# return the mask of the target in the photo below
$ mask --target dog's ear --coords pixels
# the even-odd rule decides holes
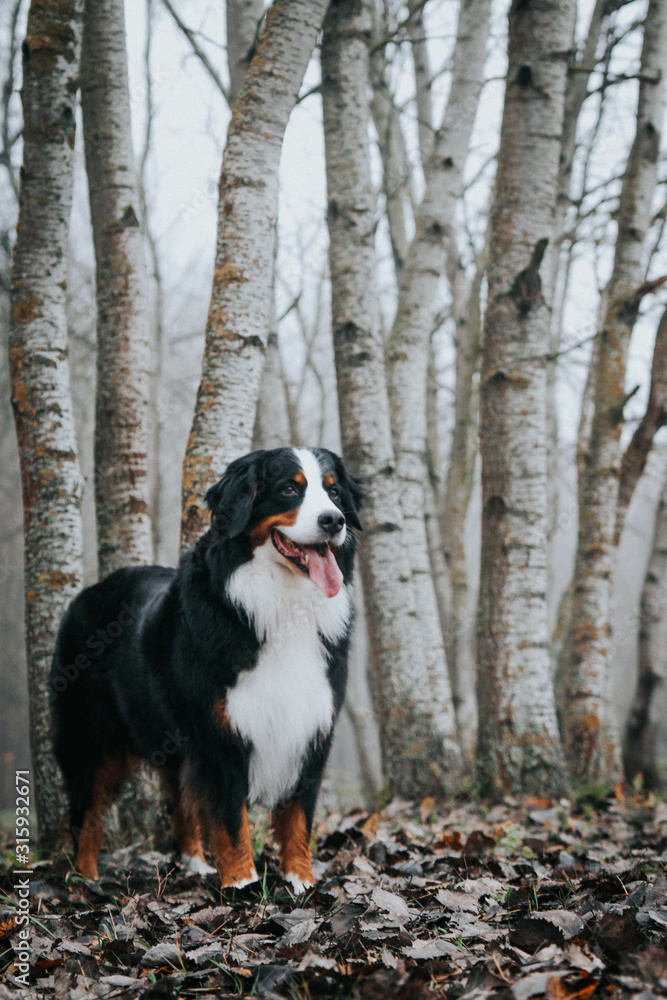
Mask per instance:
[[[225,539],[233,539],[242,533],[248,526],[258,485],[258,474],[262,452],[254,452],[230,463],[221,480],[206,492],[205,501],[212,513],[212,524]]]
[[[364,493],[363,488],[360,480],[350,474],[345,467],[341,459],[337,456],[333,456],[335,460],[336,473],[338,479],[345,491],[349,502],[345,504],[344,513],[347,521],[350,526],[362,532],[363,528],[358,515],[358,511],[363,507]]]

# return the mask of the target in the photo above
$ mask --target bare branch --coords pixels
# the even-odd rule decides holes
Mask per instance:
[[[208,72],[214,82],[230,108],[231,102],[228,90],[217,71],[200,45],[197,40],[197,32],[187,26],[182,20],[174,8],[170,0],[162,0],[164,5],[170,13],[176,24],[181,31],[186,37],[190,43],[194,53]]]
[[[423,30],[423,3],[419,0],[409,0],[410,15],[407,21],[407,29],[410,40],[414,65],[415,87],[419,143],[422,165],[425,167],[434,143],[434,130],[432,124],[432,110],[429,57]]]
[[[19,186],[18,179],[11,160],[11,151],[21,133],[21,129],[11,138],[9,131],[9,107],[11,98],[15,88],[15,67],[18,48],[18,24],[23,0],[14,0],[14,4],[9,21],[9,47],[7,61],[7,75],[2,88],[1,113],[1,139],[0,162],[6,167],[13,192],[17,200],[19,196]]]

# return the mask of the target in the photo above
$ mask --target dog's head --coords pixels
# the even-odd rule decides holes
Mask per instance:
[[[345,549],[353,549],[354,540],[350,528],[361,530],[358,512],[363,501],[360,483],[348,473],[339,457],[326,449],[280,448],[268,451],[257,451],[230,463],[221,481],[209,489],[205,499],[212,512],[212,529],[223,541],[246,540],[250,559],[260,547],[285,570],[308,576],[328,598],[339,592],[347,561],[343,556]]]

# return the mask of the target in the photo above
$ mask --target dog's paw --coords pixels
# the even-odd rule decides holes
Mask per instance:
[[[197,855],[193,856],[182,854],[181,861],[187,873],[192,875],[196,874],[201,875],[215,874],[216,869],[208,864],[203,858]]]
[[[313,887],[315,883],[308,879],[302,880],[298,875],[291,873],[285,874],[285,880],[291,887],[295,895],[301,895],[308,889]]]
[[[75,867],[78,874],[91,881],[95,881],[99,879],[99,875],[97,863],[95,860],[84,859],[82,860],[77,860]]]
[[[258,881],[259,878],[254,867],[253,867],[249,875],[245,877],[239,878],[222,879],[221,882],[223,888],[235,888],[239,889]]]

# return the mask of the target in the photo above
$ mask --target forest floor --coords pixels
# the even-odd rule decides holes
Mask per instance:
[[[416,805],[395,802],[379,813],[331,814],[317,827],[317,888],[295,900],[275,871],[270,847],[260,855],[258,870],[264,873],[260,886],[220,893],[214,878],[186,877],[170,855],[130,848],[103,856],[99,884],[89,883],[74,874],[64,853],[36,863],[31,880],[30,990],[21,989],[23,998],[211,998],[247,996],[293,998],[501,998],[562,1000],[667,996],[667,804],[652,797],[624,797],[620,794],[595,805],[535,799],[511,800],[488,809],[477,804],[436,812],[430,799]],[[10,843],[0,889],[0,999],[17,996],[16,933],[13,914],[17,902]]]

